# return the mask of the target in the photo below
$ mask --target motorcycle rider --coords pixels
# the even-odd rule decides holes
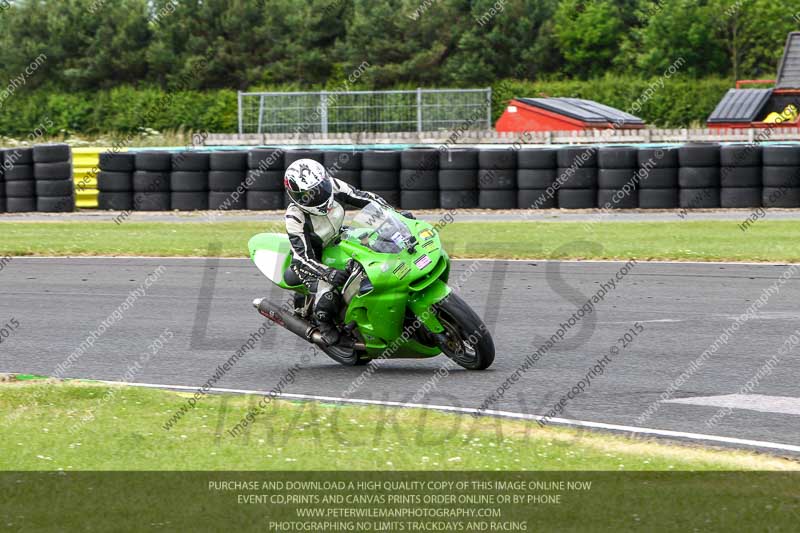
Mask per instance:
[[[284,185],[291,202],[286,210],[285,219],[286,229],[292,249],[292,260],[290,267],[314,298],[314,313],[324,342],[330,346],[338,343],[340,335],[335,323],[342,303],[340,290],[350,275],[345,271],[324,265],[321,261],[323,249],[336,242],[341,232],[345,211],[342,203],[361,209],[372,201],[385,208],[392,209],[381,197],[376,194],[356,189],[342,181],[331,177],[323,165],[313,159],[301,159],[292,163],[285,172]],[[401,212],[407,216],[411,213]]]

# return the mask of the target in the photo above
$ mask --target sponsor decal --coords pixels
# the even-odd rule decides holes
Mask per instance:
[[[426,255],[422,255],[422,256],[415,260],[414,262],[418,269],[422,270],[423,269],[429,265],[430,265],[431,261],[430,257]]]
[[[425,229],[419,233],[419,237],[424,240],[429,240],[433,238],[434,236],[434,232],[429,229]]]

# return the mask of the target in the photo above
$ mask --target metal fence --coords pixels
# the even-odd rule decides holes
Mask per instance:
[[[491,88],[481,89],[427,89],[384,91],[310,92],[238,92],[238,121],[240,134],[257,133],[319,134],[361,132],[431,132],[457,129],[491,129]]]

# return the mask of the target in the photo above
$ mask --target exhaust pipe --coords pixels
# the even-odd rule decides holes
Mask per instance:
[[[272,321],[306,341],[314,344],[322,348],[329,348],[322,338],[317,328],[307,321],[297,316],[292,312],[281,307],[264,298],[253,300],[254,306],[262,316]],[[358,350],[364,350],[366,347],[361,343],[355,343],[354,348]]]

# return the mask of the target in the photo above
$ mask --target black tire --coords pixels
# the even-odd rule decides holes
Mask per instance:
[[[132,183],[134,192],[138,192],[155,193],[170,192],[170,173],[164,172],[142,171],[138,170],[133,173]]]
[[[99,167],[101,171],[122,172],[132,173],[135,169],[135,155],[131,153],[107,152],[99,153]]]
[[[282,170],[248,170],[245,183],[249,191],[280,191],[284,190],[283,180],[285,172]]]
[[[455,293],[451,292],[447,297],[435,306],[437,317],[444,327],[448,342],[440,347],[445,355],[464,368],[470,370],[484,370],[493,364],[495,356],[495,347],[489,330],[477,314],[472,310],[470,306]]]
[[[311,159],[324,165],[324,152],[320,150],[302,149],[296,149],[292,150],[287,150],[284,154],[284,169],[288,168],[295,161],[302,159]]]
[[[478,170],[476,169],[460,169],[456,170],[446,169],[439,169],[437,177],[439,190],[451,190],[456,191],[477,189],[478,185]]]
[[[60,213],[73,212],[75,209],[75,199],[73,195],[66,195],[62,196],[50,197],[40,196],[36,198],[37,212],[49,212]]]
[[[44,163],[67,162],[71,160],[71,150],[68,144],[41,144],[33,146],[33,163]]]
[[[5,184],[5,196],[9,198],[19,198],[34,197],[36,189],[34,181],[30,180],[28,181],[7,181]]]
[[[624,189],[597,189],[597,206],[602,209],[634,209],[639,208],[638,193],[635,189],[631,189],[626,192]]]
[[[253,149],[248,152],[248,167],[251,169],[256,169],[268,171],[283,171],[285,167],[284,164],[284,150],[276,147],[269,147],[267,148],[261,148]]]
[[[730,167],[722,167],[720,171],[720,184],[721,188],[752,188],[756,187],[760,188],[762,185],[762,167],[758,166],[749,167],[745,166],[732,166]]]
[[[73,174],[72,170],[72,166],[70,162],[52,162],[48,163],[34,163],[34,178],[38,180],[58,180],[71,179]]]
[[[554,184],[557,176],[557,171],[555,168],[551,169],[536,169],[522,168],[517,170],[517,187],[520,189],[545,189]]]
[[[636,187],[638,183],[638,178],[636,178],[637,169],[633,168],[624,169],[616,168],[598,168],[597,186],[601,189],[619,189],[626,185]]]
[[[720,167],[720,145],[716,144],[702,143],[689,143],[681,146],[678,151],[678,156],[680,167]]]
[[[74,195],[74,183],[72,179],[60,180],[37,180],[35,185],[37,197],[59,197]]]
[[[187,151],[176,152],[171,154],[171,170],[174,172],[178,171],[185,172],[207,172],[210,167],[210,152]]]
[[[792,188],[782,187],[780,188],[766,187],[762,189],[762,204],[764,207],[781,208],[793,208],[800,207],[800,188]]]
[[[170,210],[188,211],[207,210],[208,208],[208,192],[198,192],[172,192],[170,195]]]
[[[133,208],[137,211],[166,211],[170,210],[171,204],[171,196],[169,192],[135,192],[133,195]]]
[[[436,209],[439,207],[439,195],[437,191],[433,190],[401,190],[400,197],[400,205],[401,209],[415,211],[413,210]]]
[[[439,151],[434,148],[410,148],[400,152],[400,168],[407,170],[438,170],[439,166]]]
[[[438,190],[438,170],[412,170],[404,169],[400,171],[400,189],[412,191],[425,191]]]
[[[377,195],[384,199],[388,204],[394,207],[399,207],[400,203],[400,190],[374,190],[370,192],[372,192]]]
[[[598,148],[598,167],[602,169],[634,169],[638,168],[638,148],[630,146],[607,146]]]
[[[517,208],[522,209],[553,209],[557,207],[557,195],[555,194],[551,197],[547,194],[547,189],[521,189],[517,191]]]
[[[12,148],[4,151],[3,154],[4,163],[8,163],[9,166],[24,165],[33,165],[33,148]]]
[[[560,168],[568,168],[574,166],[580,169],[594,168],[597,167],[598,159],[597,155],[598,149],[594,146],[584,145],[586,146],[569,146],[558,149],[557,156],[557,166]]]
[[[517,205],[517,191],[512,189],[513,190],[480,190],[479,195],[479,207],[483,209],[497,209],[501,210],[516,209]]]
[[[400,152],[396,150],[366,150],[362,156],[362,170],[398,171],[400,168]]]
[[[596,189],[560,189],[558,192],[558,208],[563,209],[588,209],[596,207]]]
[[[764,166],[800,166],[800,145],[796,144],[779,144],[775,145],[767,145],[762,148],[762,161]]]
[[[162,151],[143,151],[134,153],[135,163],[135,169],[140,171],[161,172],[167,172],[171,170],[171,166],[172,156],[170,152]]]
[[[261,211],[266,210],[281,210],[284,206],[284,194],[279,191],[257,191],[249,190],[246,195],[246,209],[251,210],[257,210]]]
[[[720,184],[720,167],[681,167],[679,170],[679,186],[681,189],[688,188],[698,189],[709,188],[719,188]]]
[[[557,157],[558,149],[552,148],[537,148],[533,149],[522,149],[517,151],[517,169],[553,169],[557,168]]]
[[[478,205],[478,194],[477,190],[443,190],[439,192],[439,204],[442,209],[463,209],[476,208]]]
[[[29,212],[35,212],[37,207],[37,202],[35,197],[30,196],[26,197],[6,197],[6,212],[10,213]]]
[[[368,190],[399,190],[399,171],[393,170],[377,170],[367,169],[361,171],[360,177],[362,188]]]
[[[4,178],[6,182],[15,181],[29,181],[34,179],[33,165],[15,165],[5,169]]]
[[[208,194],[208,207],[212,210],[244,210],[246,207],[246,194],[242,194],[237,197],[231,192],[210,191]]]
[[[451,149],[439,151],[439,170],[469,170],[478,168],[478,149]]]
[[[561,183],[560,189],[592,189],[597,187],[597,169],[593,167],[588,168],[561,168],[557,169],[557,178]]]
[[[755,187],[745,188],[720,188],[720,207],[725,208],[738,208],[761,207],[762,203],[762,191],[761,187]]]
[[[323,157],[325,168],[330,170],[335,169],[348,171],[360,171],[362,168],[362,153],[358,151],[334,150],[328,150],[324,152]]]
[[[679,193],[677,188],[668,189],[666,188],[661,188],[657,189],[640,189],[638,192],[639,209],[673,209],[679,207]]]
[[[762,169],[762,184],[764,188],[777,188],[781,187],[790,188],[800,188],[800,167],[784,166],[764,166]]]
[[[517,188],[516,177],[516,170],[499,168],[497,169],[482,169],[478,170],[478,188],[482,190],[513,190]]]
[[[133,210],[133,193],[129,192],[100,192],[98,195],[98,209],[104,210],[125,211]]]
[[[208,171],[173,171],[170,175],[170,192],[208,192]]]
[[[133,191],[133,174],[126,172],[104,171],[100,171],[97,178],[98,190],[102,192],[129,192]]]
[[[248,153],[245,151],[216,151],[210,153],[209,160],[209,169],[215,171],[244,171],[248,169]]]
[[[342,181],[356,188],[361,188],[361,171],[357,170],[337,170],[335,171],[331,170],[330,173],[333,177]]]
[[[679,172],[678,168],[651,168],[649,171],[641,170],[639,176],[638,187],[640,190],[645,189],[678,189],[678,176]],[[677,194],[676,201],[677,203]]]
[[[724,167],[728,166],[733,167],[758,167],[762,166],[762,149],[761,145],[753,144],[738,144],[734,145],[723,145],[720,150],[720,165]]]
[[[0,196],[0,213],[2,213],[6,212],[6,200],[5,196]]]
[[[208,190],[218,192],[229,192],[234,191],[241,186],[248,176],[245,170],[213,170],[208,172]]]
[[[480,149],[478,159],[478,165],[480,169],[490,170],[501,169],[516,169],[517,163],[517,158],[516,151],[509,149]]]
[[[720,208],[720,189],[716,188],[689,188],[679,190],[679,207],[691,209],[710,208]]]
[[[677,168],[680,166],[678,157],[679,147],[659,147],[657,148],[640,148],[637,153],[638,165],[641,168],[663,169],[672,168]]]

